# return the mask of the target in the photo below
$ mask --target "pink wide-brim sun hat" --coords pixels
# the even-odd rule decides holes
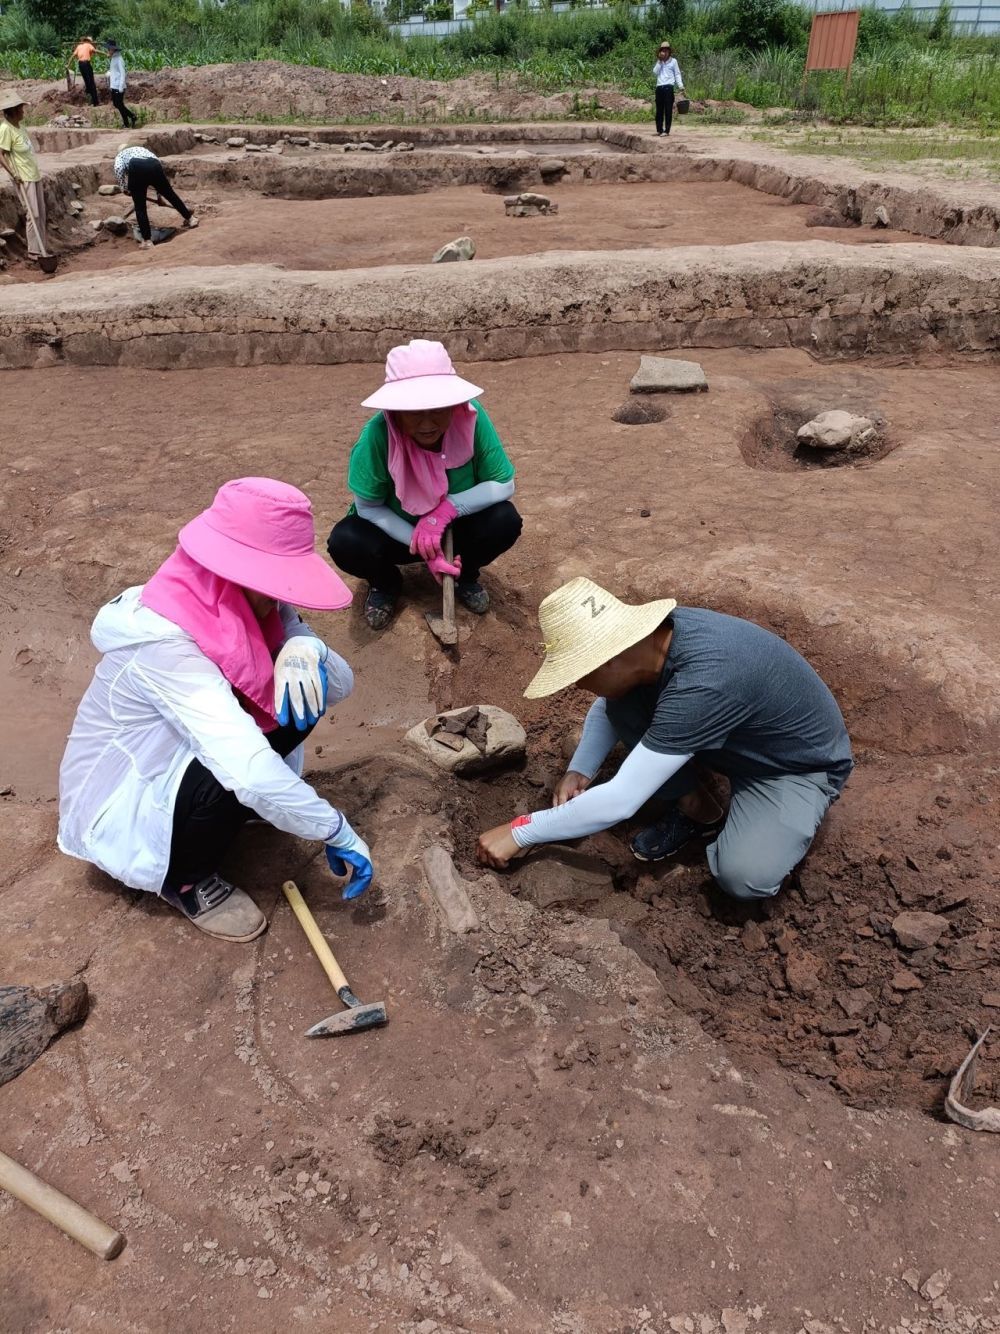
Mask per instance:
[[[340,610],[351,604],[352,591],[314,550],[315,531],[311,503],[305,493],[288,484],[268,478],[248,477],[227,482],[218,490],[211,506],[183,527],[178,536],[179,545],[187,555],[213,573],[245,588],[299,607],[318,610]]]
[[[385,365],[385,382],[378,390],[363,401],[361,406],[386,411],[421,411],[460,405],[480,396],[485,391],[458,375],[445,348],[440,342],[416,339],[407,344],[393,348],[388,354]]]

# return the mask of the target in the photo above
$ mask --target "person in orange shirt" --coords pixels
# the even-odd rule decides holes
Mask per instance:
[[[92,60],[96,49],[94,39],[90,36],[84,36],[74,49],[72,59],[76,60],[78,68],[91,103],[95,106],[99,106],[99,97],[94,76]],[[67,71],[71,72],[71,62],[67,67]]]

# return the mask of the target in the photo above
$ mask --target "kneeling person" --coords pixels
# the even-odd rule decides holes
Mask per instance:
[[[547,658],[524,694],[537,699],[575,684],[598,697],[588,712],[578,748],[556,790],[552,809],[524,816],[480,836],[479,861],[502,868],[523,847],[578,838],[630,819],[654,795],[670,802],[666,817],[635,835],[630,847],[639,861],[655,861],[672,855],[697,836],[708,840],[708,865],[721,888],[733,897],[749,900],[772,897],[809,848],[828,807],[839,795],[853,767],[850,741],[836,700],[811,666],[781,638],[748,621],[703,609],[678,607],[673,599],[628,606],[588,579],[577,578],[549,595],[538,609]],[[698,767],[727,776],[732,800],[725,817],[702,785]],[[614,779],[593,787],[591,781],[618,740],[629,752]]]
[[[92,863],[131,888],[156,892],[207,934],[234,941],[250,941],[266,929],[266,919],[249,896],[220,877],[217,868],[245,822],[254,815],[287,833],[324,842],[329,866],[337,876],[351,875],[343,896],[351,899],[364,891],[373,875],[369,850],[344,816],[302,779],[302,741],[328,706],[350,694],[354,679],[349,666],[302,622],[294,605],[333,611],[350,605],[351,592],[315,552],[311,503],[297,488],[264,478],[246,478],[224,484],[211,507],[181,529],[178,548],[144,585],[130,588],[99,610],[92,629],[94,646],[104,655],[78,710],[60,769],[59,845],[62,851]]]
[[[511,501],[514,490],[514,469],[484,408],[472,401],[484,391],[458,376],[442,343],[415,339],[390,351],[386,363],[384,385],[362,404],[380,410],[366,425],[351,453],[347,481],[354,498],[349,514],[334,526],[327,545],[331,557],[340,569],[369,583],[363,615],[371,629],[382,630],[391,620],[402,584],[399,566],[423,560],[438,584],[446,574],[457,578],[456,597],[468,610],[481,615],[489,609],[489,595],[479,582],[480,570],[510,548],[521,534],[521,518]],[[442,542],[451,527],[455,558],[449,563]]]

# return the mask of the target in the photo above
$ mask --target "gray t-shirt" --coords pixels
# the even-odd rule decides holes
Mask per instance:
[[[659,687],[639,687],[621,699],[608,701],[608,715],[613,723],[623,722],[632,730],[640,719],[646,730],[641,743],[658,753],[695,754],[708,768],[731,777],[751,778],[793,773],[824,772],[840,791],[854,767],[850,742],[841,712],[829,689],[802,656],[778,636],[749,621],[702,609],[678,607],[671,616],[673,634]]]

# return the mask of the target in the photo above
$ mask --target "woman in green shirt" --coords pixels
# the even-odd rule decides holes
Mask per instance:
[[[22,186],[30,208],[26,221],[26,238],[28,257],[33,259],[46,255],[46,210],[40,172],[30,139],[22,127],[26,107],[22,99],[16,93],[0,97],[0,163],[13,180]]]
[[[416,339],[389,352],[384,385],[362,404],[381,410],[367,423],[351,453],[347,482],[355,500],[348,513],[333,529],[328,540],[329,555],[340,569],[369,583],[363,614],[370,628],[381,631],[392,618],[401,587],[400,565],[423,560],[438,583],[445,574],[456,577],[456,597],[475,615],[488,611],[489,595],[479,582],[480,570],[510,548],[521,534],[522,520],[510,499],[514,491],[514,469],[484,408],[472,401],[484,391],[458,376],[442,343]],[[454,565],[444,555],[441,541],[451,525],[454,545]]]

